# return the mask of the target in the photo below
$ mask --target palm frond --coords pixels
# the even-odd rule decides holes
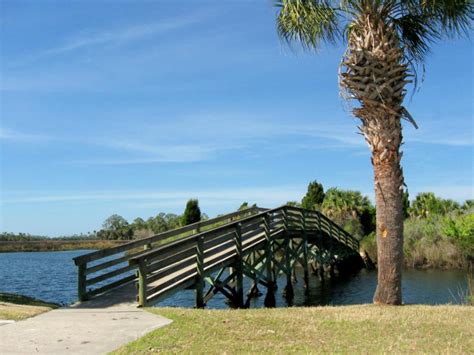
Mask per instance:
[[[404,46],[408,57],[419,63],[423,61],[426,55],[430,50],[432,43],[444,37],[463,35],[467,35],[472,28],[474,17],[474,3],[470,0],[402,0],[396,2],[391,15],[391,20],[399,33],[401,42]]]
[[[408,14],[392,20],[392,21],[398,32],[400,37],[400,40],[407,54],[408,58],[411,58],[417,62],[423,62],[426,55],[429,53],[431,44],[440,38],[440,35],[434,23],[428,16],[415,14]]]
[[[320,46],[321,42],[327,42],[332,43],[340,36],[337,9],[332,7],[329,1],[325,0],[277,0],[277,5],[280,9],[277,19],[277,29],[279,36],[288,42],[297,41],[301,43],[306,49],[316,49]]]

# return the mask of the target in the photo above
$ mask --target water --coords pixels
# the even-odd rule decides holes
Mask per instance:
[[[28,252],[0,253],[0,292],[14,293],[34,297],[46,301],[64,304],[69,304],[77,301],[77,268],[72,259],[73,258],[90,252],[94,250],[75,250],[71,251],[43,252]]]
[[[56,303],[69,304],[77,301],[77,269],[71,258],[90,252],[92,250],[78,250],[78,251],[14,253],[0,253],[0,292],[5,292],[21,294]],[[294,285],[295,296],[293,302],[294,306],[337,305],[371,303],[376,285],[376,271],[362,270],[354,276],[342,279],[328,280],[323,284],[314,276],[310,276],[310,287],[306,293],[303,287],[302,272],[298,269],[297,274],[298,283]],[[403,281],[404,302],[410,304],[445,304],[450,303],[457,304],[461,302],[461,294],[466,292],[466,272],[457,270],[404,270]],[[159,303],[158,306],[171,306],[194,307],[194,290],[184,290]],[[275,294],[277,307],[286,307],[287,303],[282,294],[287,277],[281,276],[278,280],[278,289]],[[227,308],[226,298],[218,292],[208,303],[208,308]],[[264,296],[251,300],[250,307],[263,307]],[[246,290],[249,286],[249,281],[245,279]],[[260,285],[260,291],[265,292],[265,288]]]

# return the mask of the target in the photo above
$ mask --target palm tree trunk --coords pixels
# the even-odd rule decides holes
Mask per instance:
[[[385,304],[398,305],[402,303],[401,281],[402,277],[403,255],[403,205],[402,200],[403,192],[399,185],[402,178],[402,171],[397,156],[399,154],[394,154],[392,159],[387,159],[380,161],[379,157],[373,156],[374,166],[377,232],[378,283],[374,298],[374,303],[379,304]]]

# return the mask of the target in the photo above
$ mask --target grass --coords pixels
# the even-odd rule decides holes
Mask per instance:
[[[71,241],[63,240],[42,240],[38,241],[0,241],[0,252],[26,252],[49,251],[60,251],[84,249],[105,249],[123,244],[128,241],[102,240],[82,240],[84,241],[76,240]]]
[[[58,307],[60,306],[56,304],[44,302],[30,297],[24,296],[5,293],[0,293],[0,319],[17,321],[32,317]]]
[[[415,305],[396,307],[368,305],[353,306],[236,310],[205,310],[170,308],[150,308],[149,311],[174,320],[171,325],[158,329],[131,343],[115,351],[114,354],[171,353],[317,353],[326,352],[358,353],[403,352],[424,352],[469,353],[474,351],[474,308],[466,306],[425,306]]]

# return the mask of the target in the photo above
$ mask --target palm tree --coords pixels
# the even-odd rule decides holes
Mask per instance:
[[[402,137],[401,119],[405,119],[416,125],[414,120],[402,104],[407,91],[405,87],[410,82],[409,78],[416,75],[416,64],[422,64],[431,44],[447,35],[467,34],[472,27],[474,6],[471,0],[278,0],[277,28],[279,35],[288,42],[297,41],[309,50],[318,48],[322,42],[333,43],[340,39],[348,46],[341,62],[339,80],[341,89],[346,99],[356,99],[361,106],[353,109],[353,113],[361,122],[360,129],[372,153],[377,214],[378,283],[374,298],[374,303],[389,304],[401,304],[401,272],[403,260],[403,193],[404,179],[400,162],[402,155],[400,148]]]

